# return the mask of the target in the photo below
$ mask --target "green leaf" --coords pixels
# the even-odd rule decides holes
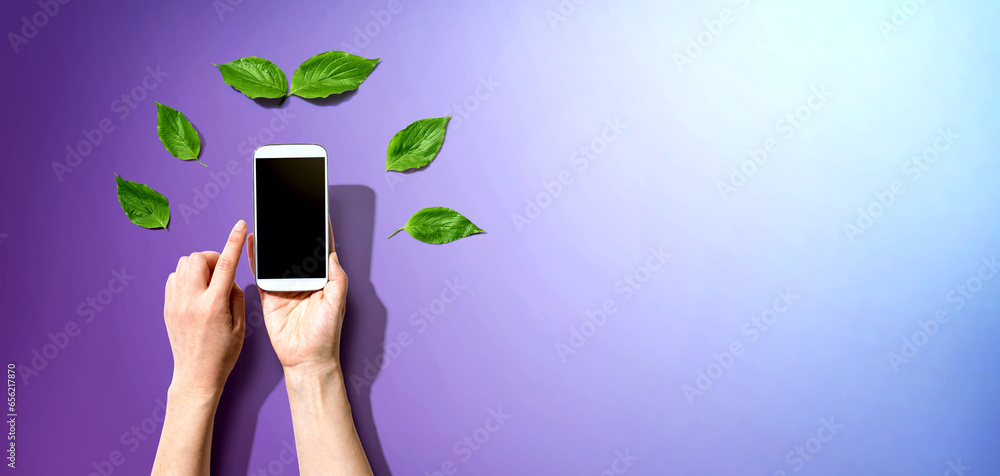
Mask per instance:
[[[451,209],[443,207],[432,207],[422,209],[413,215],[402,228],[397,229],[388,239],[403,230],[407,231],[412,237],[420,241],[431,244],[439,244],[448,243],[472,235],[485,232],[459,213]]]
[[[446,117],[424,119],[416,121],[394,135],[388,146],[387,154],[386,171],[403,171],[428,165],[438,154],[443,144],[446,128],[451,116]]]
[[[224,82],[241,92],[251,99],[260,97],[273,99],[286,97],[288,89],[286,77],[280,68],[270,61],[259,57],[250,56],[222,64],[214,64],[222,75]]]
[[[291,79],[291,94],[306,98],[319,98],[341,93],[358,88],[370,74],[380,59],[368,59],[341,51],[328,51],[314,56],[302,63],[294,72]]]
[[[191,123],[181,112],[157,102],[157,132],[161,142],[170,154],[182,160],[198,160],[201,145],[199,136]]]
[[[161,228],[166,228],[170,219],[170,213],[167,199],[161,194],[144,184],[125,180],[116,174],[117,192],[120,205],[130,221],[139,226],[150,229]]]

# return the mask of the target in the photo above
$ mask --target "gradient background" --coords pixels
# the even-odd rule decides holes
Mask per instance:
[[[83,329],[38,375],[18,379],[18,473],[87,475],[114,450],[125,456],[113,474],[144,474],[151,468],[159,428],[132,453],[120,436],[149,417],[167,389],[173,363],[162,319],[163,284],[181,254],[220,248],[235,221],[253,217],[246,137],[262,135],[277,110],[295,116],[270,142],[316,142],[330,150],[330,184],[367,186],[374,196],[370,278],[351,276],[351,289],[372,287],[385,308],[384,342],[407,330],[414,341],[377,376],[368,403],[386,466],[396,475],[429,474],[451,459],[461,474],[602,474],[624,451],[635,457],[628,474],[766,475],[799,474],[933,475],[964,465],[966,474],[1000,474],[1000,398],[997,282],[974,277],[998,250],[1000,99],[1000,4],[929,0],[887,37],[880,29],[900,1],[797,2],[792,0],[710,1],[564,2],[565,21],[551,22],[559,1],[408,2],[367,42],[357,36],[389,2],[245,1],[220,14],[211,1],[77,2],[65,4],[27,44],[0,52],[5,100],[0,230],[2,357],[22,368],[71,320]],[[290,74],[309,55],[346,46],[382,62],[356,94],[315,105],[293,96],[279,110],[256,103],[225,85],[213,65],[249,55],[267,57]],[[293,436],[284,385],[277,384],[260,406],[249,454],[219,474],[298,474],[294,465],[272,464]],[[415,119],[455,114],[442,152],[428,169],[408,176],[383,173],[387,140]],[[383,239],[419,207],[455,207],[489,233],[442,246],[429,246],[404,235]],[[151,185],[171,201],[171,230],[146,231],[128,222],[117,203],[113,174]],[[184,111],[204,136],[203,166],[171,158],[156,138],[154,100]],[[74,171],[58,180],[51,166],[106,117],[116,126]],[[771,137],[780,147],[740,190],[724,200],[717,186]],[[75,310],[122,268],[136,279],[87,325]],[[244,167],[205,209],[186,221],[179,210],[234,158]],[[864,233],[849,239],[844,229],[896,179],[907,189]],[[564,362],[555,349],[609,298],[619,309]],[[512,417],[466,462],[453,449],[499,406]],[[409,319],[440,295],[448,278],[469,287],[423,333]],[[111,102],[141,84],[147,65],[170,74],[123,120]],[[893,367],[889,359],[941,308],[953,317],[906,362]],[[703,394],[689,401],[684,392],[736,340],[746,349]],[[799,109],[821,85],[834,94],[791,138],[778,131],[776,122]],[[798,298],[755,342],[741,330],[787,288]],[[583,171],[570,158],[617,118],[628,127]],[[950,126],[958,138],[915,182],[903,169]],[[674,58],[728,8],[733,21],[683,70]],[[627,300],[618,281],[641,270],[652,246],[673,253]],[[815,437],[825,418],[844,427],[800,468],[786,456]],[[563,171],[574,178],[526,227],[513,222]],[[20,32],[23,18],[41,10],[34,0],[3,1],[3,31]],[[979,289],[957,310],[956,285]],[[490,76],[498,86],[484,98],[469,100]],[[245,287],[253,282],[244,257],[236,280]],[[456,115],[452,105],[468,101],[470,111]]]

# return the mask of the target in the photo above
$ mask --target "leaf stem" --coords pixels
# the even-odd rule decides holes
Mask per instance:
[[[286,101],[289,96],[290,95],[286,95],[282,97],[277,105],[279,107]]]
[[[392,234],[387,237],[387,239],[391,238],[400,232],[404,230],[404,228],[397,228]]]
[[[199,158],[194,159],[200,164],[207,168],[208,166],[199,160],[201,159]]]

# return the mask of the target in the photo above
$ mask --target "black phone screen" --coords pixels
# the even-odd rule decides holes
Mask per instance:
[[[326,276],[326,245],[327,233],[325,193],[328,182],[325,170],[325,158],[319,157],[302,158],[271,158],[255,160],[256,214],[255,233],[255,244],[257,259],[257,279],[285,279],[322,278]]]

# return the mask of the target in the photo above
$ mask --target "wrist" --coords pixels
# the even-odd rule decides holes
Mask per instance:
[[[175,419],[179,418],[183,420],[194,418],[198,419],[205,418],[211,419],[217,410],[220,400],[221,392],[215,393],[208,393],[192,389],[175,387],[171,384],[167,392],[166,415]]]
[[[323,378],[339,374],[341,371],[340,363],[335,359],[326,359],[299,363],[292,365],[282,365],[283,373],[287,376],[309,378]]]
[[[168,398],[168,403],[173,402],[182,403],[186,405],[193,404],[217,404],[221,397],[222,391],[222,387],[203,387],[187,385],[176,381],[172,381],[168,388],[167,396]]]
[[[342,387],[343,379],[342,370],[338,362],[332,360],[325,362],[318,362],[302,363],[291,366],[283,367],[286,384],[289,390],[294,391],[305,392],[317,388],[326,388],[330,384],[339,382]]]

